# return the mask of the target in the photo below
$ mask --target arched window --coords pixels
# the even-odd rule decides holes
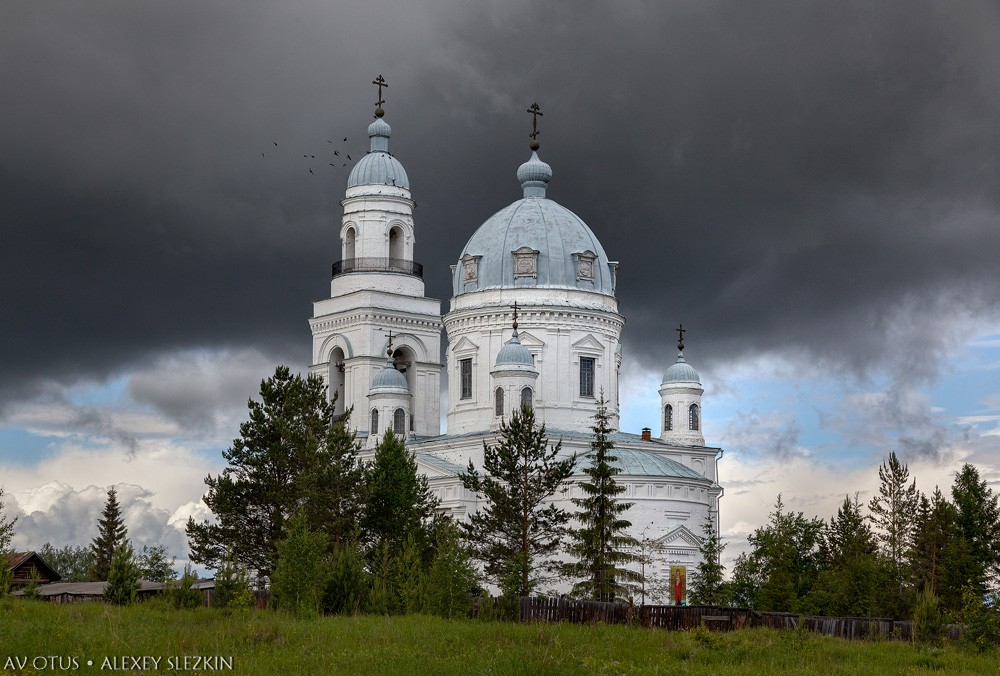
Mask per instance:
[[[692,404],[689,409],[689,429],[695,431],[699,430],[699,412],[697,404]]]
[[[344,241],[344,260],[351,260],[355,258],[355,250],[356,234],[353,227],[349,227],[345,232]]]
[[[672,431],[672,405],[667,404],[664,409],[664,431]]]
[[[405,422],[405,412],[403,408],[398,408],[394,410],[393,419],[393,432],[397,435],[402,435],[406,433]]]
[[[379,418],[377,409],[372,409],[371,414],[371,419],[370,434],[374,435],[378,433],[378,422]]]
[[[524,387],[521,391],[521,402],[520,402],[522,406],[532,407],[532,397],[533,393],[530,387]]]
[[[404,259],[403,234],[401,228],[397,227],[392,227],[389,233],[389,250],[390,266],[394,264],[400,262]]]
[[[502,388],[498,387],[495,392],[495,416],[499,417],[503,415],[504,411],[504,392]]]

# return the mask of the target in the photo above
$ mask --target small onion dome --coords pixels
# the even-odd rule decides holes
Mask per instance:
[[[700,379],[696,370],[686,362],[682,352],[679,352],[676,362],[667,369],[662,380],[663,384],[679,382],[689,382],[700,383]]]
[[[401,163],[388,152],[388,141],[391,135],[391,126],[382,118],[378,118],[368,126],[368,134],[370,138],[370,150],[352,169],[348,179],[348,188],[364,185],[391,185],[409,190],[408,177]]]
[[[389,393],[396,392],[405,394],[409,394],[408,386],[404,375],[393,367],[392,362],[388,361],[384,367],[374,377],[369,394],[382,393]]]
[[[524,197],[545,197],[547,184],[552,179],[552,170],[550,166],[539,158],[537,152],[533,151],[531,158],[520,166],[516,173],[517,179],[521,184],[524,191]]]
[[[534,362],[530,351],[520,343],[518,334],[515,328],[511,338],[500,350],[497,355],[496,368],[505,370],[516,369],[522,370],[526,368],[534,371]]]

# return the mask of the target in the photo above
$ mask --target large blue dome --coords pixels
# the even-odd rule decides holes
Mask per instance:
[[[614,295],[614,281],[608,258],[600,242],[584,221],[570,210],[545,197],[546,186],[551,176],[551,169],[533,153],[532,158],[521,166],[517,173],[523,187],[525,196],[492,216],[477,229],[462,251],[453,279],[454,295],[486,289],[532,287],[570,288]],[[529,275],[515,269],[515,252],[533,259],[527,264],[535,266]],[[470,273],[470,266],[474,266],[474,274]]]

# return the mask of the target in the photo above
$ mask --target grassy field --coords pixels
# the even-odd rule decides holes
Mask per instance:
[[[425,674],[796,674],[999,673],[1000,659],[996,651],[977,655],[955,646],[927,648],[900,642],[851,642],[793,631],[745,630],[733,633],[673,632],[616,626],[528,625],[473,621],[448,621],[433,617],[331,617],[301,620],[270,611],[227,612],[204,608],[182,611],[147,605],[124,608],[93,604],[59,605],[9,599],[0,603],[0,673],[36,673],[69,670],[85,673],[123,667],[152,673],[186,668],[194,672],[225,671],[242,674],[325,674],[330,673]]]

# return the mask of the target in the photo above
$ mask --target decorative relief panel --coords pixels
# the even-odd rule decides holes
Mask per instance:
[[[525,277],[537,278],[537,258],[539,251],[526,246],[524,246],[512,252],[514,259],[514,278]]]
[[[590,281],[594,281],[594,263],[598,256],[591,251],[586,251],[572,254],[576,260],[576,278],[578,281],[583,280]]]
[[[480,256],[474,256],[470,254],[467,254],[461,258],[462,270],[462,277],[463,283],[477,283],[478,277],[478,263]]]

